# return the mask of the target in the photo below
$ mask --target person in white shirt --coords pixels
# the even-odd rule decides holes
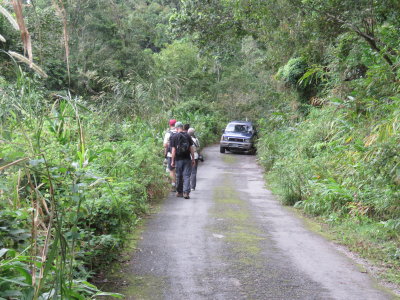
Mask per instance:
[[[199,139],[195,136],[195,129],[193,128],[189,128],[188,131],[188,133],[192,139],[193,143],[194,153],[195,163],[192,167],[192,171],[190,179],[191,189],[191,191],[195,191],[196,187],[197,165],[198,166],[199,159],[200,145]]]
[[[163,144],[164,146],[164,153],[165,157],[167,160],[167,171],[170,175],[170,179],[172,187],[172,191],[175,192],[176,190],[176,178],[175,167],[171,167],[171,158],[172,156],[170,144],[170,136],[177,132],[175,126],[176,120],[172,118],[169,122],[169,126],[170,126],[169,130],[165,133],[164,138]]]

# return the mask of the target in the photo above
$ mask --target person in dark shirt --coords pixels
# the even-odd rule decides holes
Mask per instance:
[[[189,194],[191,189],[190,184],[190,180],[192,169],[192,165],[195,165],[193,142],[191,138],[188,133],[183,131],[183,125],[181,122],[177,122],[175,126],[177,133],[171,136],[170,144],[172,151],[171,166],[176,168],[176,187],[177,191],[176,196],[179,197],[183,197],[186,199],[190,198]],[[181,139],[185,140],[189,147],[185,152],[181,153],[177,153],[177,147],[182,140]]]

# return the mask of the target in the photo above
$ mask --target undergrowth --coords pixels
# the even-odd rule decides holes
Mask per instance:
[[[400,283],[399,269],[400,263],[399,249],[400,245],[400,115],[400,99],[396,97],[388,99],[364,101],[374,109],[360,111],[355,99],[332,101],[320,108],[313,107],[309,109],[309,114],[296,122],[290,122],[275,115],[261,122],[263,130],[258,146],[260,160],[268,172],[267,177],[275,191],[280,195],[284,204],[294,206],[313,216],[321,216],[337,234],[338,240],[356,250],[368,258],[384,265],[391,270],[389,280]]]
[[[91,276],[119,257],[130,231],[149,209],[152,200],[163,196],[168,188],[166,172],[163,163],[163,135],[171,113],[165,112],[152,115],[145,119],[134,116],[127,118],[106,118],[108,112],[91,105],[83,99],[69,94],[49,94],[33,79],[21,73],[15,85],[0,79],[1,98],[0,135],[0,299],[46,299],[50,298],[79,299],[95,298],[105,294],[90,283]],[[212,113],[196,114],[182,108],[173,116],[186,123],[190,122],[198,131],[204,145],[214,140],[219,125]],[[115,297],[122,296],[110,293]]]

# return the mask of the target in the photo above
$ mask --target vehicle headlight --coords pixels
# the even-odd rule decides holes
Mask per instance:
[[[250,143],[251,141],[251,139],[244,139],[244,142],[246,142]]]
[[[228,137],[226,136],[222,136],[222,140],[224,141],[228,141]]]

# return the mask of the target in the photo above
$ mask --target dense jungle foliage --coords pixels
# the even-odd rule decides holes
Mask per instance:
[[[268,182],[285,204],[294,206],[326,222],[343,242],[385,268],[388,281],[399,282],[400,248],[400,3],[396,0],[277,0],[124,0],[50,0],[0,1],[0,299],[87,299],[105,295],[90,281],[101,266],[118,258],[130,231],[151,206],[151,201],[164,195],[167,187],[162,154],[162,139],[168,119],[172,117],[192,124],[196,129],[203,144],[216,141],[221,128],[227,120],[248,118],[259,123],[258,159],[267,171]]]

